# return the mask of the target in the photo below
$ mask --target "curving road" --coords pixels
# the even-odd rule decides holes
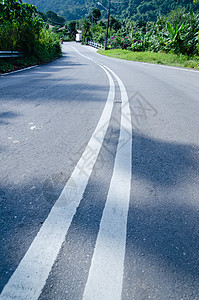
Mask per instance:
[[[199,146],[199,72],[184,69],[119,60],[101,56],[92,48],[73,43],[63,43],[63,57],[53,63],[6,75],[0,77],[0,132],[1,136],[0,151],[0,228],[1,232],[0,255],[0,299],[38,299],[42,300],[57,299],[109,300],[142,299],[199,299],[199,293]]]

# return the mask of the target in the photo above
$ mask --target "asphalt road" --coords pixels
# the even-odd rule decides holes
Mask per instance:
[[[123,299],[166,299],[199,299],[199,72],[195,71],[156,65],[118,60],[98,55],[92,48],[73,43],[63,43],[63,58],[52,63],[0,77],[0,215],[1,244],[0,248],[0,299],[38,299],[43,300],[56,299],[100,299],[110,300]]]

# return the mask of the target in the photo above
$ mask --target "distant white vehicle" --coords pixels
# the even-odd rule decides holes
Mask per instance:
[[[76,36],[76,42],[81,42],[82,40],[82,31],[78,30]]]

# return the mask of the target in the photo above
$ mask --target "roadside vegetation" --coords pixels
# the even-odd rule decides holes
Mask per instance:
[[[99,53],[110,56],[129,60],[133,60],[185,67],[198,69],[199,53],[199,0],[192,1],[186,0],[181,1],[181,6],[174,10],[171,9],[176,7],[176,1],[170,0],[160,4],[159,15],[157,15],[157,7],[155,8],[155,16],[152,12],[152,8],[157,1],[141,1],[139,6],[134,0],[134,10],[124,16],[123,12],[119,18],[117,14],[111,15],[109,20],[108,41],[108,50],[104,51],[99,50]],[[50,10],[44,13],[37,10],[36,6],[25,3],[20,0],[0,0],[0,50],[16,50],[23,53],[23,58],[19,59],[8,59],[4,60],[0,59],[0,71],[11,70],[34,64],[46,63],[60,56],[61,54],[61,47],[60,40],[65,41],[75,41],[76,32],[81,30],[83,35],[82,43],[86,45],[90,41],[104,45],[107,25],[107,21],[104,17],[106,10],[105,3],[99,8],[91,6],[89,14],[84,14],[84,19],[74,20],[66,20],[61,16]],[[110,12],[114,12],[113,8]]]
[[[172,66],[187,68],[199,69],[199,56],[191,57],[184,55],[179,55],[170,53],[166,53],[158,52],[160,53],[146,52],[135,52],[127,50],[115,49],[111,50],[98,50],[98,53],[111,57],[121,59],[135,61],[150,63],[165,65]]]
[[[194,4],[192,0],[166,0],[162,1],[158,0],[112,0],[111,3],[111,14],[116,18],[121,21],[129,19],[135,21],[156,21],[157,17],[161,15],[166,15],[180,6],[185,8],[187,11],[196,10],[199,8],[199,4]],[[103,20],[107,18],[107,12],[102,6],[98,5],[98,0],[67,0],[62,1],[58,0],[34,0],[34,4],[38,7],[39,10],[45,12],[52,9],[59,15],[63,17],[68,21],[79,20],[85,18],[86,15],[91,13],[94,8],[99,8],[101,12]],[[99,1],[103,6],[107,7],[107,0],[99,0]],[[23,2],[33,3],[33,0],[26,0]]]
[[[6,59],[0,58],[0,72],[5,72],[35,64],[46,63],[61,56],[61,44],[57,34],[49,30],[39,15],[36,7],[22,2],[21,0],[5,0],[0,2],[0,51],[19,51],[23,56],[22,58],[14,59],[8,58]]]
[[[199,69],[199,14],[192,11],[187,13],[182,9],[178,9],[166,16],[158,17],[157,21],[155,22],[150,21],[145,23],[133,22],[128,21],[125,25],[109,37],[109,51],[99,51],[100,54],[122,59],[147,62],[183,67]]]
[[[158,52],[163,51],[167,53],[171,53],[189,55],[197,55],[199,50],[199,14],[193,12],[186,13],[183,9],[179,9],[174,11],[167,16],[162,16],[158,18],[156,22],[152,22],[152,21],[144,23],[134,22],[127,22],[126,26],[118,30],[115,34],[110,37],[109,42],[109,49],[126,49],[131,50],[136,52],[145,51]]]
[[[168,65],[199,69],[199,13],[192,10],[190,11],[185,10],[185,8],[180,7],[167,15],[159,16],[156,21],[152,21],[140,20],[136,21],[127,19],[125,20],[117,20],[114,16],[110,16],[108,39],[108,51],[98,50],[101,54],[123,59],[148,62]],[[75,40],[76,29],[81,29],[83,32],[83,43],[86,44],[90,41],[104,45],[106,33],[106,23],[104,19],[101,19],[101,13],[99,9],[94,9],[91,13],[81,20],[69,22],[66,26],[67,30],[65,31],[67,35],[65,40]]]

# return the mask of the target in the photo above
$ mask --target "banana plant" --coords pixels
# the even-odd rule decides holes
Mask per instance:
[[[178,25],[176,21],[174,28],[171,24],[172,23],[167,22],[167,29],[170,35],[170,40],[169,45],[173,46],[174,48],[174,52],[179,52],[183,53],[183,49],[184,39],[186,37],[182,37],[182,33],[184,30],[185,32],[188,27],[188,25],[185,25],[183,22],[178,28]]]
[[[169,32],[171,35],[173,41],[180,39],[181,32],[182,32],[185,26],[183,22],[179,28],[178,29],[178,25],[176,21],[175,26],[176,27],[172,27],[172,26],[168,21],[167,23],[167,28]]]

